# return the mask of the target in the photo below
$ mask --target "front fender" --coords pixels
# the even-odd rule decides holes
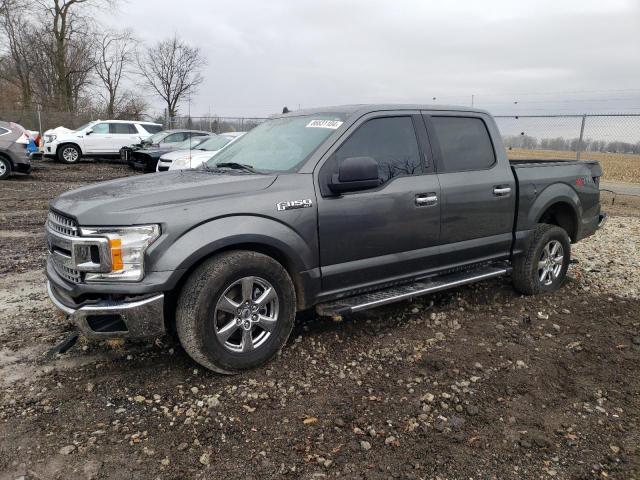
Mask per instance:
[[[227,217],[218,218],[197,226],[185,233],[160,253],[156,252],[151,271],[183,271],[189,269],[206,257],[220,250],[243,244],[255,244],[264,246],[278,251],[285,256],[297,273],[317,267],[317,240],[315,235],[307,235],[311,238],[306,239],[297,231],[287,225],[270,218],[252,215],[239,216],[235,215]],[[300,230],[310,232],[307,227]]]

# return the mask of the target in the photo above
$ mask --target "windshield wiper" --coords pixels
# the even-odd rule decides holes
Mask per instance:
[[[246,171],[252,173],[260,173],[252,166],[247,164],[243,164],[234,162],[223,162],[215,165],[215,167],[225,168],[229,168],[234,169]]]

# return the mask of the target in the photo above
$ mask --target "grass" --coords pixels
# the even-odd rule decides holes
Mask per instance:
[[[582,160],[598,160],[603,169],[603,180],[616,181],[635,183],[640,183],[640,155],[592,152],[584,152],[580,155]],[[507,151],[508,157],[512,159],[546,159],[575,160],[576,156],[576,152],[566,151],[540,150],[512,149]]]

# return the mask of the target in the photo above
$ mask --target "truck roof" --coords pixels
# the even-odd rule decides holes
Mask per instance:
[[[346,105],[330,106],[298,110],[283,114],[274,115],[273,118],[277,118],[286,116],[309,115],[325,113],[342,113],[350,116],[356,114],[361,115],[372,112],[388,110],[408,110],[453,111],[468,112],[488,114],[487,110],[462,106],[418,104],[354,104],[350,105]]]

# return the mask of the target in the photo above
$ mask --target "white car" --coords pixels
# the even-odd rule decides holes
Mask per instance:
[[[83,157],[106,157],[119,156],[119,152],[122,147],[141,142],[156,133],[162,130],[162,125],[156,123],[135,121],[115,120],[95,120],[69,133],[59,132],[46,134],[44,140],[44,156],[57,159],[65,163],[75,163]]]
[[[232,143],[244,135],[247,132],[229,132],[216,135],[203,142],[194,149],[188,150],[183,150],[170,152],[161,156],[158,162],[156,170],[158,172],[196,168],[200,166],[219,152],[223,148]]]

